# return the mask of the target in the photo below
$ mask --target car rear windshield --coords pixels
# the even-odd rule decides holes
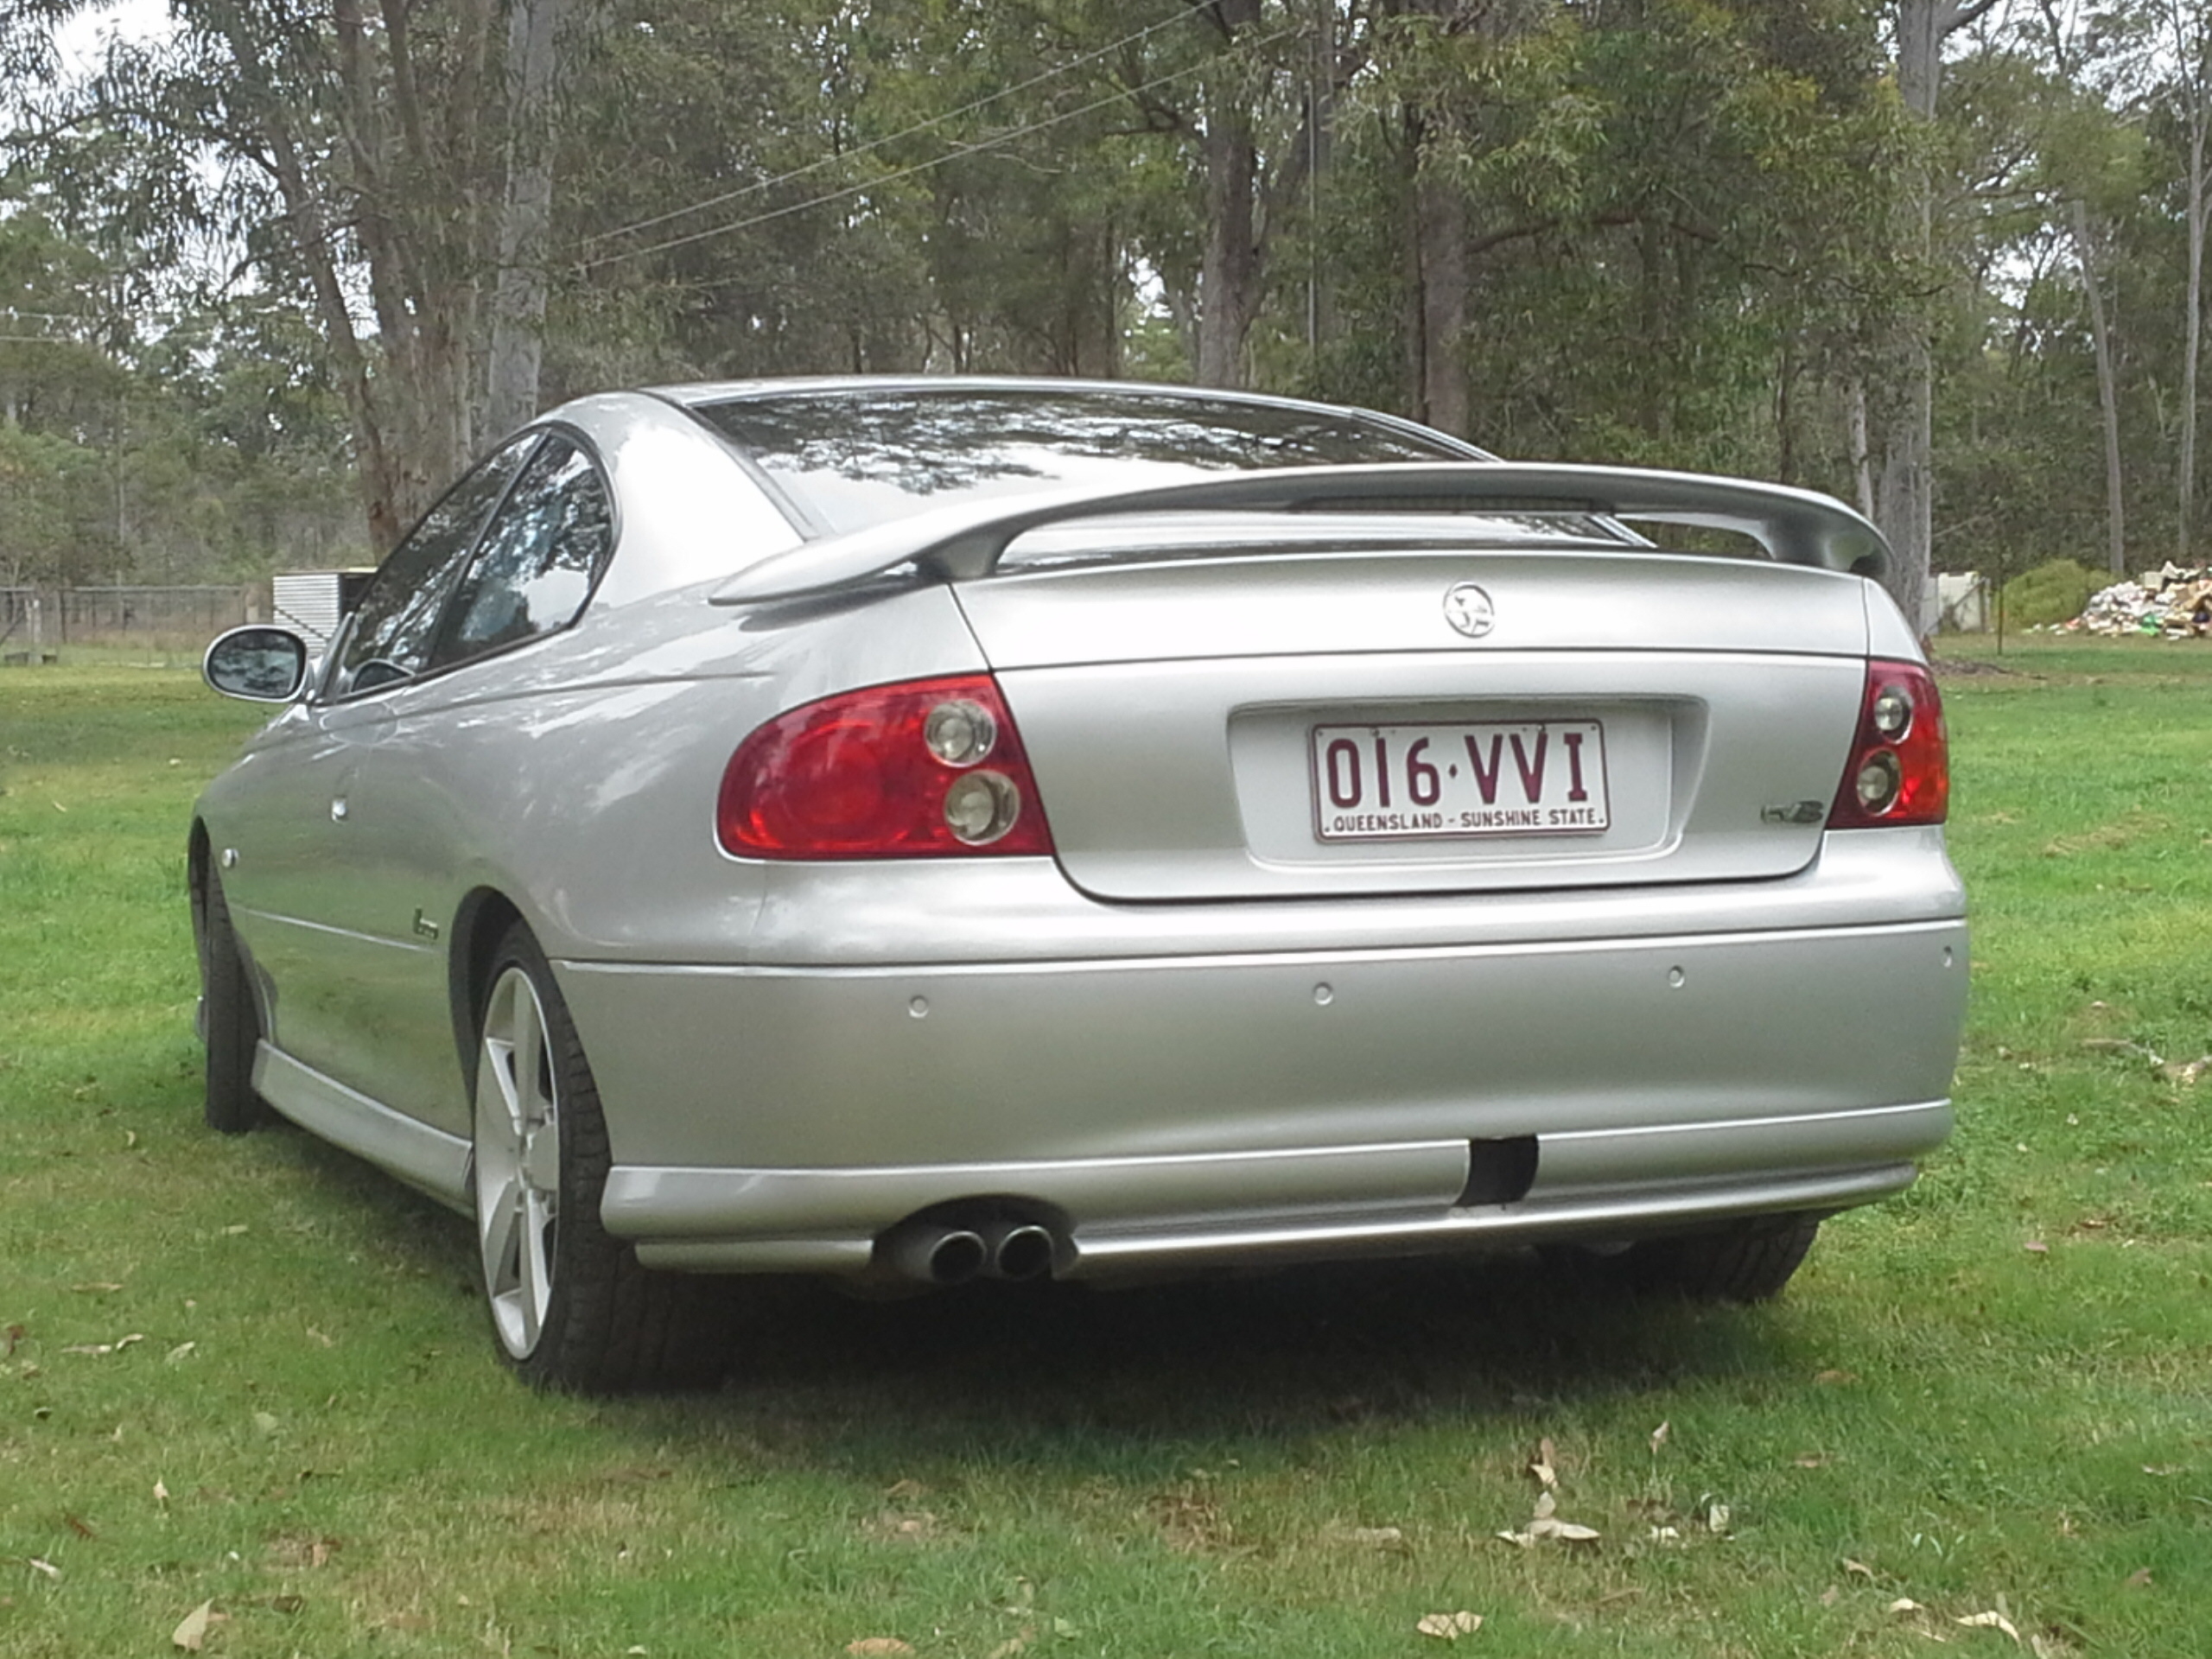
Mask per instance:
[[[695,411],[734,441],[824,532],[840,534],[953,502],[1065,486],[1166,483],[1217,472],[1274,467],[1469,460],[1474,453],[1345,412],[1200,397],[1102,391],[889,389],[741,398],[694,406]]]

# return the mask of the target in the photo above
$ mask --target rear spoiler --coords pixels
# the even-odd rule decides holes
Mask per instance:
[[[1015,537],[1050,524],[1126,515],[1166,512],[1477,512],[1578,514],[1698,526],[1746,534],[1760,543],[1771,560],[1878,577],[1887,567],[1887,550],[1878,530],[1860,515],[1831,497],[1789,486],[1700,474],[1568,464],[1413,463],[1272,469],[1135,489],[1089,487],[961,503],[810,543],[761,560],[715,589],[710,601],[731,606],[797,597],[844,587],[912,562],[954,582],[987,577]]]

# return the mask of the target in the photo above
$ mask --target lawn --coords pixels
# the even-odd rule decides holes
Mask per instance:
[[[200,1128],[181,846],[191,798],[252,723],[181,670],[111,662],[0,671],[0,1656],[173,1655],[181,1631],[218,1655],[927,1656],[1823,1655],[2202,1653],[2212,1615],[2212,1084],[2183,1070],[2212,1049],[2212,645],[2035,641],[1944,672],[1954,746],[1953,849],[1974,894],[1976,999],[1957,1089],[1961,1131],[1904,1198],[1835,1221],[1783,1300],[1748,1312],[1588,1299],[1523,1261],[1361,1267],[1112,1293],[978,1294],[872,1306],[810,1293],[754,1309],[743,1370],[713,1395],[607,1402],[528,1395],[498,1367],[471,1286],[467,1225],[287,1127],[226,1141]],[[1506,1541],[1535,1512],[1540,1460],[1586,1541]],[[1450,1644],[1417,1624],[1464,1610],[1484,1622]]]

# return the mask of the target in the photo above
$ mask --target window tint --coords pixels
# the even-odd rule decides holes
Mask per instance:
[[[485,537],[459,588],[433,658],[435,666],[447,665],[562,628],[579,614],[613,546],[613,513],[606,486],[586,453],[563,438],[549,437],[528,465]]]
[[[410,677],[425,666],[442,607],[483,525],[537,440],[534,433],[507,446],[486,461],[448,493],[378,569],[345,638],[333,691],[341,696]]]
[[[1373,462],[1466,460],[1470,454],[1350,413],[1141,391],[963,390],[902,389],[741,399],[699,406],[695,411],[724,432],[832,534],[847,531],[957,500],[1031,491],[1062,484],[1166,483],[1227,469]]]

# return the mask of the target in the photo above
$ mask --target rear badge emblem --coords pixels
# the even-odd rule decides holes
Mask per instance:
[[[1448,589],[1444,598],[1445,616],[1453,628],[1466,637],[1478,639],[1490,634],[1495,625],[1495,610],[1491,598],[1484,589],[1473,583],[1459,583]]]

